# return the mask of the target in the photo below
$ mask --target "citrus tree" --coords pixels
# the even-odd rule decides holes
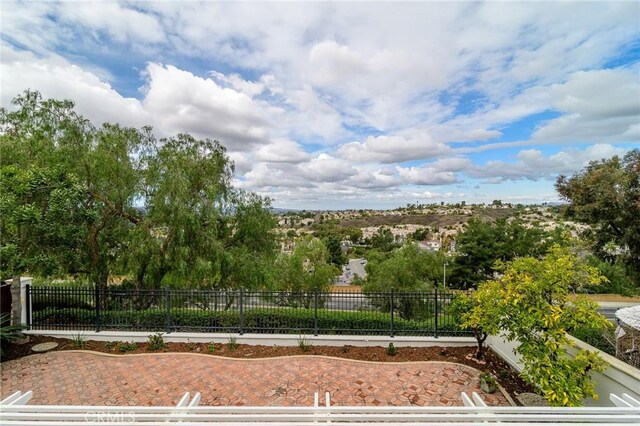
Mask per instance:
[[[522,375],[525,380],[539,390],[553,406],[574,406],[581,405],[583,398],[597,398],[590,373],[604,370],[605,362],[594,352],[583,350],[573,350],[574,354],[569,354],[568,349],[575,346],[567,334],[577,328],[586,327],[594,329],[603,329],[612,325],[596,311],[596,303],[583,297],[569,297],[574,290],[587,284],[596,285],[606,280],[594,267],[590,266],[573,254],[569,249],[553,246],[545,257],[538,259],[528,257],[518,258],[508,263],[498,264],[498,269],[501,273],[500,278],[483,283],[471,297],[468,311],[462,315],[462,326],[492,334],[502,331],[507,340],[520,342],[515,351],[520,354],[524,369]]]

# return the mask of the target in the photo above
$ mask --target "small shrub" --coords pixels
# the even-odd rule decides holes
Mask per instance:
[[[211,342],[207,344],[207,351],[210,353],[214,353],[216,349],[215,346],[216,345],[212,342]]]
[[[349,347],[348,345],[344,345],[341,350],[342,353],[347,353],[349,351]]]
[[[507,369],[501,369],[499,373],[500,378],[504,380],[508,379],[510,376],[511,375],[509,370]]]
[[[118,350],[122,351],[120,352],[125,352],[134,351],[138,349],[138,347],[137,343],[132,341],[133,342],[119,342],[117,346]]]
[[[73,346],[77,349],[84,349],[86,346],[86,338],[83,333],[78,333],[73,335],[72,334],[72,338]]]
[[[310,342],[306,337],[302,336],[301,335],[298,339],[298,346],[302,352],[307,352],[311,346],[312,346]]]
[[[491,374],[483,371],[480,375],[480,386],[483,391],[488,393],[492,393],[496,391],[497,387],[497,381],[495,377]]]
[[[397,354],[397,350],[394,345],[393,343],[389,343],[387,350],[387,355],[391,356],[395,356]]]
[[[197,348],[197,344],[193,342],[188,339],[187,340],[186,344],[188,349],[191,351],[195,350]]]
[[[148,343],[149,349],[154,351],[163,349],[167,346],[162,336],[162,333],[156,333],[158,334],[149,335],[148,339]]]
[[[117,347],[120,342],[116,341],[116,342],[107,341],[109,342],[105,342],[105,347],[110,350],[117,348]]]
[[[230,336],[227,345],[229,350],[233,352],[234,351],[236,350],[238,345],[237,342],[237,338],[234,336]]]
[[[22,330],[28,328],[22,324],[10,325],[10,314],[6,313],[1,315],[0,316],[0,342],[3,342],[0,345],[0,355],[3,355],[2,347],[4,343],[9,342],[15,342],[23,338]]]

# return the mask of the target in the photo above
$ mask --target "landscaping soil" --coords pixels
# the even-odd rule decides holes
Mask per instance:
[[[297,346],[271,346],[238,344],[234,349],[227,343],[165,343],[165,348],[158,350],[151,350],[148,343],[137,343],[136,348],[132,350],[131,345],[121,345],[122,342],[110,342],[88,341],[81,348],[74,340],[31,335],[28,343],[20,345],[12,344],[3,345],[2,362],[33,354],[31,348],[38,343],[55,342],[59,344],[55,351],[74,350],[82,349],[117,355],[131,354],[183,352],[206,354],[232,358],[264,358],[297,355],[320,355],[357,360],[379,362],[441,361],[463,364],[494,375],[510,396],[517,402],[519,394],[533,391],[532,387],[521,380],[517,372],[510,368],[507,363],[488,348],[482,361],[474,360],[476,346],[456,347],[396,347],[396,355],[389,355],[387,347],[331,346],[309,346],[304,349]]]

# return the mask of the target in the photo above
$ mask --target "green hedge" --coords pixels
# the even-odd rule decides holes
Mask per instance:
[[[274,333],[278,334],[310,332],[314,332],[314,309],[281,309],[257,308],[243,311],[243,332],[248,333]],[[317,329],[322,334],[374,334],[387,335],[390,331],[390,315],[376,312],[342,311],[332,311],[320,309],[317,312]],[[175,331],[211,331],[235,333],[239,331],[240,316],[238,311],[215,311],[175,309],[170,310],[171,329]],[[125,330],[165,331],[167,327],[167,311],[158,309],[136,311],[100,311],[99,323],[101,329]],[[33,313],[33,328],[48,329],[94,329],[96,324],[95,310],[67,308],[49,308]],[[434,319],[419,320],[406,320],[395,317],[394,322],[395,334],[432,335],[434,328]],[[458,329],[449,316],[446,324],[443,317],[438,325],[438,333],[444,335],[458,335],[467,333]]]

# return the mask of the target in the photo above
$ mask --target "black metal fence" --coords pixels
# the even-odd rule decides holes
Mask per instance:
[[[306,334],[447,336],[466,336],[472,333],[459,327],[450,306],[456,292],[440,291],[414,293],[384,292],[379,293],[251,291],[244,290],[226,291],[171,289],[146,289],[142,290],[114,288],[33,286],[28,289],[29,327],[36,330],[108,330],[161,332],[188,331],[192,332]]]

